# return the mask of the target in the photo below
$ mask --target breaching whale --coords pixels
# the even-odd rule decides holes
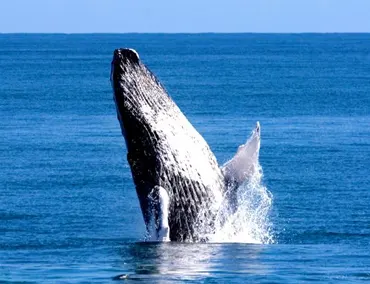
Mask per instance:
[[[252,165],[258,157],[260,145],[260,127],[258,123],[249,140],[239,147],[235,157],[220,168],[215,157],[207,143],[191,124],[169,96],[163,86],[150,70],[143,64],[135,50],[123,48],[114,51],[111,67],[111,80],[118,119],[126,142],[127,156],[147,230],[148,234],[148,239],[156,241],[200,241],[205,240],[207,235],[213,233],[213,224],[218,213],[218,209],[224,198],[229,198],[233,190],[255,170]],[[238,206],[232,201],[233,206]]]

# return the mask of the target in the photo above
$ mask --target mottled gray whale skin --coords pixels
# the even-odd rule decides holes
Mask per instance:
[[[117,112],[117,116],[126,142],[127,156],[146,226],[151,239],[162,241],[201,241],[204,235],[212,233],[212,223],[217,213],[216,206],[225,191],[225,183],[223,175],[214,155],[205,140],[194,128],[167,93],[159,81],[141,61],[137,52],[131,49],[118,49],[114,51],[111,69],[111,80]]]

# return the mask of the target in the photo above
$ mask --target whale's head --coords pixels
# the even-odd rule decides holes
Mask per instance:
[[[141,61],[138,53],[133,49],[121,48],[114,51],[111,67],[111,74],[110,78],[114,93],[114,97],[121,113],[135,111],[137,115],[142,116],[141,109],[145,112],[148,107],[155,107],[156,98],[157,99],[164,96],[169,97],[159,81],[154,75]]]
[[[150,130],[150,125],[158,112],[164,109],[169,99],[166,91],[159,81],[154,75],[141,61],[137,52],[133,49],[121,48],[114,51],[111,67],[111,75],[110,77],[114,95],[114,100],[116,104],[118,118],[121,125],[122,132],[125,138],[127,147],[130,148],[130,142],[141,135],[141,141],[147,135],[146,130]]]
[[[117,112],[117,116],[120,123],[122,133],[126,141],[127,155],[143,211],[147,210],[147,204],[145,204],[151,190],[154,186],[159,184],[158,168],[160,164],[157,152],[159,142],[161,138],[156,126],[157,117],[168,113],[168,107],[171,101],[166,91],[154,75],[141,61],[137,52],[132,49],[118,49],[114,51],[111,67],[111,80]]]

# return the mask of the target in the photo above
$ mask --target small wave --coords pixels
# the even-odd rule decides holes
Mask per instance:
[[[292,231],[283,232],[278,235],[279,243],[284,244],[316,244],[330,241],[330,243],[338,243],[356,239],[360,241],[361,240],[370,237],[370,233],[354,232],[356,233],[350,232],[339,232],[324,230],[314,230],[310,231],[308,230],[298,232],[290,232]]]
[[[10,212],[0,212],[0,221],[4,221],[21,220],[26,220],[34,218],[36,218],[39,216],[28,214],[22,214]]]

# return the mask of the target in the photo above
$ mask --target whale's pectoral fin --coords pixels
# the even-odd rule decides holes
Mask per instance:
[[[247,179],[251,178],[257,170],[260,146],[260,125],[258,121],[256,126],[251,135],[245,144],[240,145],[234,157],[223,165],[221,168],[223,174],[228,188],[236,186],[241,184]]]
[[[169,208],[169,196],[166,190],[162,187],[157,185],[153,188],[148,197],[149,210],[150,218],[149,224],[147,224],[148,232],[151,241],[170,241],[169,234],[169,224],[168,220]]]

